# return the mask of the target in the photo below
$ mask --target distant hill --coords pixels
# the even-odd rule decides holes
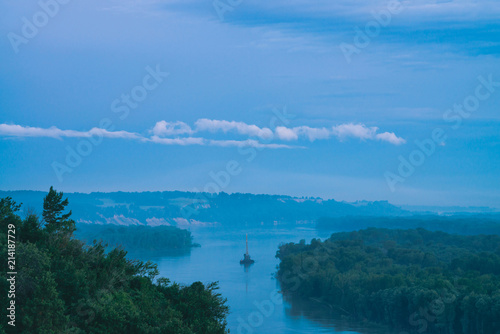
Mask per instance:
[[[500,235],[500,214],[496,213],[470,213],[464,214],[460,213],[456,213],[452,215],[419,215],[400,217],[326,217],[318,218],[316,226],[319,229],[335,232],[342,231],[354,231],[374,227],[379,228],[402,229],[410,229],[423,228],[430,231],[441,231],[449,233],[466,235],[485,234],[493,234]]]
[[[216,194],[173,191],[164,192],[116,192],[106,193],[96,192],[88,194],[82,193],[64,193],[69,199],[69,208],[74,212],[73,216],[77,223],[132,225],[158,226],[163,225],[180,227],[221,225],[225,227],[266,226],[297,224],[314,224],[319,217],[368,216],[374,217],[385,216],[406,216],[412,213],[384,201],[347,203],[317,198],[300,198],[276,195],[258,195],[237,193],[233,194],[222,193]],[[23,209],[31,208],[38,212],[42,211],[41,204],[46,192],[38,191],[0,191],[0,198],[10,196],[19,203],[23,203]]]
[[[465,214],[488,213],[500,213],[500,209],[496,208],[487,207],[481,206],[470,206],[466,207],[462,206],[450,206],[446,207],[442,206],[421,206],[405,205],[400,206],[406,210],[407,210],[424,214],[431,214],[431,213],[443,215],[450,214],[455,214],[459,213],[465,215]]]

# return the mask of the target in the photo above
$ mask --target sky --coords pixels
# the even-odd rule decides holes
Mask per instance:
[[[264,193],[331,198],[341,201],[386,200],[394,204],[484,206],[500,208],[500,4],[495,0],[416,0],[412,1],[352,0],[327,1],[169,0],[40,0],[0,2],[0,155],[0,190],[47,190],[51,185],[64,192],[185,190],[192,191]]]

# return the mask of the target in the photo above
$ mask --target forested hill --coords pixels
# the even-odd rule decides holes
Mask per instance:
[[[165,192],[122,192],[102,193],[96,192],[88,194],[80,193],[65,193],[69,200],[69,207],[74,213],[73,217],[77,223],[111,223],[125,225],[147,225],[151,226],[168,225],[183,227],[202,225],[220,224],[225,227],[260,226],[271,226],[292,223],[314,223],[319,217],[362,216],[397,216],[406,215],[410,213],[384,201],[376,202],[368,202],[346,203],[333,200],[323,200],[319,198],[299,198],[275,195],[230,194],[222,193],[216,194],[170,191]],[[41,203],[46,193],[37,191],[0,191],[0,198],[10,196],[25,207],[33,207],[37,212],[41,212]]]
[[[332,310],[331,315],[342,315],[358,320],[366,320],[386,325],[396,330],[411,333],[493,334],[500,333],[500,236],[494,235],[461,236],[421,229],[411,230],[394,230],[373,228],[354,232],[336,233],[323,242],[314,239],[307,245],[304,240],[297,244],[291,243],[281,245],[276,255],[281,261],[277,275],[285,295],[316,301]]]
[[[186,250],[190,248],[199,246],[199,244],[193,243],[193,238],[190,231],[171,226],[157,226],[153,227],[149,226],[123,226],[108,224],[104,225],[86,224],[80,224],[75,232],[75,237],[91,245],[94,240],[102,241],[113,247],[121,246],[128,251],[151,251],[174,250]]]
[[[19,206],[10,198],[0,199],[0,244],[1,256],[15,258],[14,262],[10,261],[10,271],[16,270],[17,274],[9,274],[11,281],[0,279],[0,303],[4,308],[10,307],[9,315],[0,324],[0,333],[37,333],[41,334],[62,333],[103,333],[116,334],[131,333],[186,334],[202,333],[211,334],[225,334],[229,332],[226,326],[226,316],[229,311],[225,300],[217,291],[217,284],[196,282],[188,286],[181,286],[164,278],[156,278],[158,271],[156,264],[128,259],[123,249],[113,249],[106,251],[105,246],[99,243],[89,246],[74,238],[75,223],[66,209],[67,201],[51,188],[45,199],[41,217],[30,213],[22,219],[18,213]]]

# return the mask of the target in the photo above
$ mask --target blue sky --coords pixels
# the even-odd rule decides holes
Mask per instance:
[[[395,2],[366,0],[348,1],[228,1],[79,1],[1,2],[0,151],[0,190],[23,189],[47,190],[51,184],[63,191],[213,190],[315,196],[340,200],[387,200],[396,204],[435,205],[481,205],[500,208],[500,22],[500,6],[497,1],[447,1],[425,0]],[[238,173],[225,174],[230,161],[236,161]],[[230,175],[215,183],[211,175]],[[414,141],[428,144],[421,149]],[[442,134],[433,139],[435,129]]]

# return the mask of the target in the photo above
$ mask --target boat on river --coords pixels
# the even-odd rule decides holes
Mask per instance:
[[[245,252],[244,257],[241,261],[240,259],[240,264],[246,265],[250,265],[254,263],[255,261],[250,257],[248,249],[248,234],[246,234],[246,254]]]

